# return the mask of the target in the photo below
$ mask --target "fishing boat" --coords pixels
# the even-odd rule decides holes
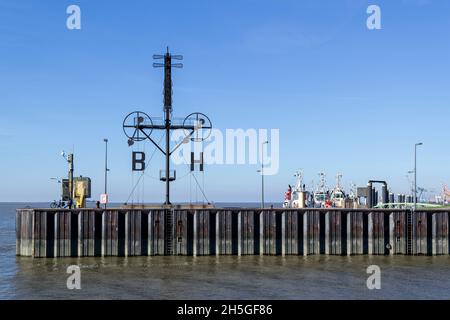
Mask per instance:
[[[296,176],[296,183],[293,189],[290,184],[286,193],[285,191],[285,197],[283,205],[284,208],[306,208],[311,206],[311,193],[306,190],[306,186],[303,182],[303,171],[296,171],[295,178]]]
[[[342,188],[341,185],[342,174],[338,173],[336,176],[336,184],[335,188],[331,191],[330,198],[332,207],[339,208],[345,208],[345,202],[346,198],[348,198],[346,194]]]
[[[350,195],[345,192],[342,186],[341,180],[343,175],[339,172],[336,176],[336,186],[331,191],[327,186],[325,172],[319,172],[319,184],[314,192],[312,192],[307,190],[306,186],[303,182],[304,174],[301,170],[294,175],[297,179],[294,187],[289,185],[284,197],[283,208],[345,208],[352,204],[349,202],[355,202],[356,196],[353,189],[351,190]]]
[[[329,190],[326,184],[326,175],[324,172],[320,172],[319,175],[319,179],[320,181],[318,186],[316,190],[313,195],[313,201],[314,199],[313,207],[325,208],[326,207],[331,207],[330,194]]]

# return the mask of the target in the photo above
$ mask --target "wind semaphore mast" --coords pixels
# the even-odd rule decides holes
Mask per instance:
[[[153,55],[153,59],[158,60],[164,60],[164,63],[153,63],[153,67],[157,68],[161,67],[164,68],[164,104],[163,108],[164,116],[164,120],[162,124],[154,124],[152,120],[146,113],[138,111],[132,112],[126,116],[123,123],[123,127],[125,134],[128,138],[128,145],[131,146],[136,142],[148,139],[152,142],[159,151],[165,155],[165,165],[164,174],[160,174],[160,180],[164,182],[166,187],[165,205],[171,205],[170,198],[170,183],[176,179],[176,173],[170,174],[170,157],[182,144],[190,141],[201,142],[208,138],[211,132],[212,126],[210,119],[205,114],[197,112],[192,113],[185,118],[182,124],[176,124],[172,123],[172,114],[173,110],[172,103],[172,68],[183,68],[182,63],[172,63],[172,60],[181,60],[184,58],[180,55],[171,55],[168,47],[165,55]],[[185,138],[180,142],[171,150],[170,139],[170,131],[178,129],[183,129],[186,134]],[[152,139],[151,134],[155,130],[163,130],[165,133],[165,144],[164,149]],[[145,164],[142,169],[145,170]]]

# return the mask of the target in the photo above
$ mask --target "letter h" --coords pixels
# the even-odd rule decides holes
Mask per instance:
[[[199,160],[195,160],[194,156],[194,152],[191,152],[191,164],[190,168],[191,172],[194,171],[194,167],[195,163],[199,163],[200,165],[200,171],[204,171],[203,168],[203,152],[200,152],[200,158]]]

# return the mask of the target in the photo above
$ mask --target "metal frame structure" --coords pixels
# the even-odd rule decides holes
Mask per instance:
[[[181,60],[184,58],[180,55],[171,55],[168,47],[165,55],[152,55],[155,60],[164,59],[164,63],[153,63],[153,68],[164,67],[164,123],[160,125],[154,124],[150,117],[143,112],[137,111],[131,113],[126,116],[123,123],[124,132],[128,139],[129,146],[133,145],[136,141],[150,140],[160,152],[165,155],[165,177],[160,177],[160,180],[166,182],[166,188],[165,205],[171,205],[170,198],[170,182],[175,180],[175,173],[174,177],[170,177],[170,157],[182,144],[190,141],[199,142],[203,141],[208,138],[211,133],[212,125],[210,119],[205,115],[198,112],[192,113],[186,117],[181,125],[172,123],[172,96],[173,92],[172,87],[172,68],[181,68],[184,66],[180,63],[172,63],[172,59]],[[170,141],[170,130],[184,129],[187,133],[184,139],[171,150]],[[150,137],[153,130],[165,130],[165,145],[164,149]],[[132,120],[132,124],[126,122]],[[128,133],[130,129],[133,133]]]

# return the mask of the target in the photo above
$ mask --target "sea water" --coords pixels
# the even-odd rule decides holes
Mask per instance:
[[[49,207],[46,203],[0,203],[0,299],[450,299],[450,256],[429,257],[425,256],[310,256],[204,256],[196,257],[186,256],[61,258],[41,258],[19,257],[15,256],[15,209],[26,207]],[[81,289],[67,289],[68,272],[67,268],[72,265],[80,266]],[[366,269],[372,265],[380,266],[380,289],[368,289],[367,280],[371,275]],[[226,204],[231,207],[246,206],[240,204]]]

